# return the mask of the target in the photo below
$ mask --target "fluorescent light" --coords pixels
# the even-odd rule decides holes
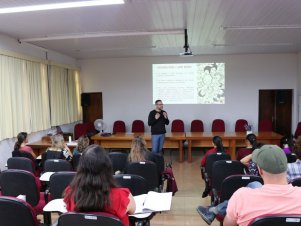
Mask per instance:
[[[105,5],[124,4],[124,0],[91,0],[89,1],[81,1],[73,2],[57,3],[49,4],[33,5],[16,7],[4,8],[0,8],[0,14],[13,13],[27,12],[36,11],[48,10],[59,9],[74,8],[83,7],[96,6]]]
[[[92,38],[111,37],[138,36],[159,35],[183,34],[183,30],[166,30],[162,31],[138,31],[118,32],[97,32],[89,33],[69,34],[51,35],[44,37],[38,37],[30,38],[20,39],[21,42],[30,42],[39,41],[60,40],[73,39]]]
[[[258,30],[275,29],[301,29],[301,25],[297,25],[299,24],[295,25],[270,25],[252,26],[222,26],[221,28],[224,30]]]

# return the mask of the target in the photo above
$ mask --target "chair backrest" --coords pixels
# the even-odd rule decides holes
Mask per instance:
[[[286,154],[287,159],[288,163],[292,163],[296,162],[297,158],[297,156],[296,155],[291,153],[292,154]]]
[[[71,163],[66,160],[60,159],[48,159],[45,161],[44,168],[44,172],[51,172],[68,171],[73,171],[73,169]]]
[[[113,170],[114,172],[118,171],[123,172],[125,172],[125,170],[127,163],[128,155],[126,153],[118,152],[111,152],[108,154],[112,164]]]
[[[301,122],[298,122],[294,135],[295,139],[296,138],[301,135]]]
[[[113,133],[121,133],[119,132],[124,133],[126,132],[125,122],[120,120],[118,120],[114,122],[113,127]]]
[[[184,122],[180,119],[176,119],[172,121],[171,130],[171,132],[185,132],[184,126]]]
[[[114,175],[114,178],[116,182],[120,187],[127,188],[129,189],[133,196],[142,195],[140,194],[145,194],[149,191],[148,189],[146,180],[142,177],[138,175],[130,174],[117,174],[119,175]]]
[[[208,155],[206,160],[205,171],[210,179],[212,176],[212,169],[213,165],[216,161],[223,160],[231,160],[231,158],[229,154],[223,153],[217,152],[219,153],[213,153]]]
[[[145,126],[143,121],[141,120],[134,120],[132,124],[132,130],[130,130],[134,133],[140,132],[143,133],[145,132]]]
[[[297,178],[295,178],[292,182],[291,184],[294,186],[301,187],[301,177]]]
[[[78,155],[73,155],[71,162],[73,168],[76,172],[81,156],[81,154],[76,154]]]
[[[261,132],[271,132],[273,131],[273,127],[272,120],[263,120],[259,121],[258,131]]]
[[[212,126],[212,132],[225,132],[225,124],[223,120],[221,119],[215,119],[214,121],[213,119]]]
[[[63,193],[66,187],[70,184],[74,177],[76,173],[77,172],[69,171],[66,171],[62,172],[57,172],[51,175],[50,177],[49,184],[49,188],[51,199],[57,199],[62,198]]]
[[[1,171],[0,178],[0,183],[1,191],[2,195],[7,196],[17,197],[19,195],[25,195],[26,197],[26,201],[33,207],[37,205],[40,199],[40,193],[36,180],[35,176],[31,173],[27,171],[23,170],[10,169],[2,172]]]
[[[69,212],[64,214],[63,214],[59,217],[58,222],[58,226],[75,226],[73,225],[80,226],[124,226],[122,222],[116,217],[112,215],[104,213],[95,213],[91,214],[87,213],[81,213]]]
[[[204,132],[204,128],[202,120],[193,120],[191,123],[191,132]]]
[[[8,226],[37,226],[39,225],[36,217],[34,211],[31,206],[24,201],[16,198],[10,197],[0,196],[0,219],[1,225]]]
[[[87,125],[83,123],[79,123],[80,124],[76,124],[74,127],[74,138],[76,141],[79,137],[87,134]]]
[[[214,163],[212,169],[212,189],[214,189],[218,192],[222,191],[221,190],[223,180],[229,176],[234,175],[240,175],[244,174],[244,166],[240,161],[224,160],[219,160]]]
[[[300,226],[301,224],[301,215],[274,215],[272,216],[265,216],[259,217],[253,220],[249,225],[250,226]]]
[[[126,172],[128,174],[132,174],[141,176],[146,180],[147,184],[148,191],[152,191],[159,187],[159,181],[158,176],[157,167],[155,163],[149,161],[145,162],[132,162],[128,164]]]
[[[243,119],[238,119],[235,124],[235,132],[245,132],[246,130],[245,126],[249,124],[248,123],[247,120]]]
[[[235,191],[242,187],[246,187],[249,183],[256,181],[261,183],[262,184],[263,184],[263,180],[261,177],[252,175],[231,175],[223,180],[221,187],[220,202],[222,202],[226,200],[229,200]]]
[[[12,157],[7,160],[7,165],[8,169],[18,169],[28,171],[32,173],[35,173],[35,167],[33,161],[27,158],[23,157]]]

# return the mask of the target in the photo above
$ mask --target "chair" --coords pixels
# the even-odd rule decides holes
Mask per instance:
[[[79,163],[80,162],[81,154],[76,154],[78,155],[73,155],[71,162],[71,164],[74,170],[76,171]]]
[[[124,121],[118,120],[114,122],[113,127],[113,133],[125,133],[126,131],[126,129]]]
[[[110,214],[102,213],[95,213],[91,214],[85,213],[80,213],[70,212],[61,215],[58,220],[58,226],[75,226],[73,225],[80,226],[124,226],[122,222],[116,217]]]
[[[113,170],[113,172],[120,171],[121,173],[125,172],[125,168],[126,168],[128,156],[126,153],[116,152],[112,152],[108,153],[108,154],[112,164]]]
[[[296,155],[291,153],[292,154],[286,154],[287,159],[288,163],[292,163],[296,162],[297,158],[297,156]]]
[[[294,134],[294,138],[296,138],[301,135],[301,123],[300,121],[297,125],[297,127]]]
[[[16,197],[20,195],[26,195],[26,202],[30,204],[34,209],[36,214],[41,214],[43,211],[43,207],[45,206],[44,193],[40,192],[40,187],[39,180],[31,173],[27,171],[21,170],[9,169],[1,173],[0,182],[1,191],[2,195]]]
[[[65,158],[62,152],[54,151],[47,151],[42,154],[41,166],[44,168],[45,161],[49,159],[63,159]]]
[[[73,171],[73,169],[71,163],[66,160],[60,159],[48,159],[45,161],[44,168],[44,172],[50,172],[67,171]]]
[[[183,121],[179,119],[176,119],[172,121],[171,128],[171,132],[185,132],[184,126],[184,122]]]
[[[130,174],[117,174],[119,175],[114,175],[114,178],[117,183],[120,187],[128,188],[132,194],[134,196],[135,196],[148,193],[149,190],[148,189],[146,181],[144,178],[138,175]]]
[[[252,221],[249,225],[252,226],[300,226],[301,224],[301,215],[273,215],[271,216],[266,216],[258,217]]]
[[[218,203],[220,203],[226,200],[229,200],[235,191],[242,187],[246,187],[249,183],[256,181],[261,183],[262,184],[264,183],[262,178],[258,176],[252,175],[231,175],[223,180],[221,187],[221,193],[219,198]]]
[[[134,120],[132,124],[132,130],[130,130],[134,133],[144,133],[145,131],[145,126],[143,121],[141,120]]]
[[[236,156],[236,160],[240,161],[242,159],[246,156],[252,153],[254,151],[250,148],[240,148],[237,152]]]
[[[214,163],[212,169],[212,181],[211,185],[212,189],[212,195],[211,197],[212,205],[216,199],[217,200],[221,192],[222,184],[222,183],[226,177],[233,175],[240,175],[244,174],[244,165],[238,161],[224,160],[219,160]]]
[[[24,157],[12,157],[7,160],[7,168],[10,169],[18,169],[28,171],[34,174],[35,174],[35,166],[32,160],[29,159]]]
[[[291,184],[294,186],[301,187],[301,177],[297,178],[295,178],[292,182]]]
[[[98,132],[95,129],[94,124],[91,122],[87,122],[89,123],[80,123],[75,125],[74,130],[74,139],[76,140],[81,136],[87,135],[90,136],[95,134]]]
[[[0,196],[0,219],[1,225],[8,226],[40,226],[44,225],[47,226],[44,224],[39,224],[35,215],[35,213],[32,207],[26,202],[22,200],[16,198],[10,197]]]
[[[147,184],[148,191],[160,190],[159,189],[159,182],[157,168],[156,164],[152,162],[148,161],[144,162],[132,162],[128,164],[126,171],[127,174],[132,174],[141,176],[146,180]]]
[[[273,130],[273,125],[271,120],[260,120],[259,123],[258,131],[261,132],[272,132]]]
[[[235,124],[235,132],[246,132],[245,126],[249,124],[248,123],[247,120],[243,119],[238,119]]]
[[[65,171],[61,172],[57,172],[53,174],[50,176],[49,185],[49,189],[46,194],[50,194],[50,198],[53,199],[58,199],[63,197],[63,193],[67,186],[69,186],[69,185],[73,179],[76,173],[77,172],[69,171]]]
[[[225,124],[223,120],[221,119],[215,119],[214,121],[213,119],[212,126],[212,132],[225,132]]]
[[[189,131],[194,132],[204,132],[204,129],[202,120],[193,120],[191,123],[191,130]]]

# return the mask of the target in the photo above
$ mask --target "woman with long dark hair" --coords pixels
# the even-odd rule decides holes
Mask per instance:
[[[125,188],[117,188],[113,178],[113,171],[109,157],[104,149],[97,145],[91,145],[83,152],[78,166],[76,175],[69,187],[66,188],[64,201],[67,205],[67,211],[84,212],[106,212],[116,216],[122,221],[125,226],[129,226],[129,222],[127,214],[133,214],[135,211],[135,202],[129,190]]]
[[[14,157],[22,156],[22,154],[17,154],[20,152],[26,152],[31,154],[33,158],[36,158],[36,156],[33,151],[31,147],[27,146],[28,140],[28,134],[25,132],[20,132],[17,136],[17,140],[14,146],[13,154],[13,158]]]
[[[259,144],[257,142],[257,138],[255,134],[248,134],[245,139],[246,147],[244,148],[240,148],[237,153],[236,158],[239,161],[245,157],[246,156],[252,153],[255,149],[259,147]]]
[[[205,167],[206,163],[207,156],[210,154],[218,152],[226,152],[223,146],[222,139],[220,136],[214,136],[212,140],[213,146],[213,148],[208,150],[207,151],[203,157],[202,156],[201,162],[201,166],[204,167]]]

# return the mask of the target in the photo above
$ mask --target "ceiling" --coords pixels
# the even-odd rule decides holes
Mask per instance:
[[[184,39],[184,29],[188,28],[188,42],[194,55],[213,54],[258,53],[272,53],[295,52],[301,51],[301,0],[296,0],[127,0],[124,5],[101,6],[33,12],[6,14],[0,14],[0,33],[28,43],[65,54],[78,59],[83,59],[107,57],[117,57],[179,55],[183,51]],[[0,0],[0,7],[8,7],[59,2],[63,0]]]

